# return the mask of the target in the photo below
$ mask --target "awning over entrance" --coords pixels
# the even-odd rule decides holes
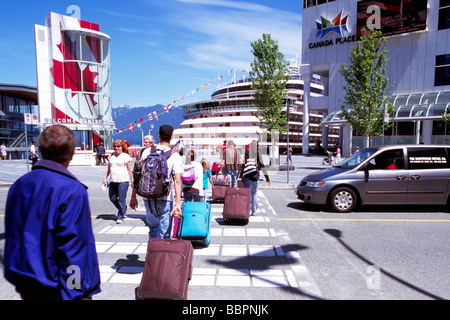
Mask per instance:
[[[442,115],[448,111],[450,112],[450,92],[431,92],[429,93],[412,94],[389,96],[386,98],[393,104],[395,111],[390,115],[393,122],[406,121],[433,120],[442,120]],[[321,123],[322,126],[341,126],[346,123],[341,110],[326,115]]]

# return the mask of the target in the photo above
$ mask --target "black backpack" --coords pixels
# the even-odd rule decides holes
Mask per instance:
[[[153,146],[149,156],[142,161],[141,158],[144,149],[140,151],[136,160],[133,171],[134,182],[133,185],[137,194],[145,198],[156,199],[168,195],[170,190],[170,178],[168,175],[167,159],[172,155],[172,150],[165,152],[161,152],[160,150],[156,150],[156,146]]]

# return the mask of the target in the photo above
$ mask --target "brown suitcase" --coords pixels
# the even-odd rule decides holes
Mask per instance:
[[[212,190],[212,199],[216,201],[218,200],[222,200],[222,202],[225,198],[225,196],[226,190],[230,187],[226,186],[214,185],[213,189]]]
[[[148,243],[147,252],[142,279],[137,294],[140,299],[186,300],[188,291],[189,282],[192,276],[193,247],[190,241],[186,240],[179,240],[159,239],[151,238]]]
[[[251,205],[251,188],[228,188],[226,191],[224,203],[223,214],[224,221],[233,220],[242,220],[247,223],[249,219],[250,215]]]

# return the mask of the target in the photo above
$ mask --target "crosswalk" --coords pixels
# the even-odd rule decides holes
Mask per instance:
[[[209,287],[231,287],[244,289],[259,288],[292,288],[302,292],[307,291],[317,295],[321,295],[309,272],[302,261],[299,253],[282,230],[276,230],[272,222],[276,218],[276,214],[269,204],[263,193],[258,191],[259,209],[258,215],[250,217],[248,225],[231,225],[225,224],[222,217],[223,203],[213,203],[211,207],[213,216],[211,232],[211,244],[206,248],[194,245],[193,277],[189,285],[189,298],[197,297],[194,291]],[[148,228],[142,220],[146,212],[142,212],[142,216],[137,215],[120,225],[112,224],[104,227],[96,233],[96,247],[99,258],[102,284],[112,285],[117,284],[138,286],[141,280],[145,259],[148,237]]]

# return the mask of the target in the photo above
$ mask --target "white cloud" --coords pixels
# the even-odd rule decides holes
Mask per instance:
[[[216,69],[218,64],[224,67],[248,67],[253,58],[250,43],[261,38],[263,33],[270,33],[274,39],[279,42],[280,49],[287,59],[301,52],[301,14],[271,8],[261,5],[247,2],[220,0],[176,0],[184,3],[181,10],[175,9],[170,23],[191,32],[192,36],[189,40],[185,64],[203,69]]]
[[[271,9],[266,6],[247,2],[231,1],[225,0],[176,0],[183,3],[198,4],[212,6],[218,6],[238,9],[252,11],[267,12]]]

